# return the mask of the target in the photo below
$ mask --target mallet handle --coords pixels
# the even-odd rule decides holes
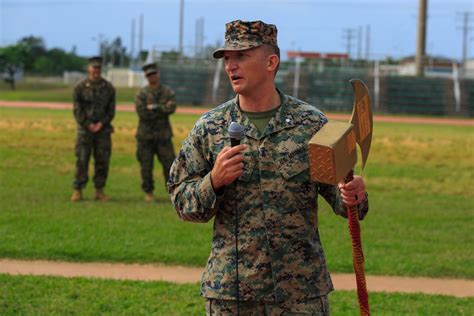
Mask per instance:
[[[358,215],[358,206],[347,206],[348,218],[348,223],[352,244],[353,267],[356,276],[357,292],[360,309],[360,315],[366,316],[370,315],[368,296],[364,267],[364,259],[362,246],[360,225]],[[352,169],[344,180],[347,183],[353,180],[354,173]]]

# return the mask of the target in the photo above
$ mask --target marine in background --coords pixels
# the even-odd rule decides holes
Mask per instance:
[[[150,202],[155,201],[154,191],[155,187],[153,173],[155,155],[162,165],[165,188],[168,180],[171,166],[175,158],[175,155],[171,139],[172,137],[172,130],[169,117],[176,109],[175,92],[166,86],[161,84],[160,79],[160,71],[156,63],[151,63],[143,66],[142,68],[148,82],[147,86],[143,88],[137,93],[135,103],[136,109],[139,119],[139,123],[136,135],[137,143],[137,150],[136,155],[139,162],[142,181],[142,189],[145,194],[145,201]]]
[[[102,201],[106,201],[110,198],[104,193],[104,189],[108,176],[112,146],[111,135],[113,132],[113,127],[111,123],[114,118],[116,102],[115,97],[115,90],[111,83],[104,79],[101,74],[103,61],[101,57],[90,57],[88,65],[88,77],[76,86],[73,93],[73,101],[74,99],[73,111],[74,117],[77,123],[77,131],[75,148],[76,164],[76,170],[73,185],[74,191],[70,201],[74,202],[83,200],[83,191],[88,181],[88,170],[90,157],[93,156],[94,160],[94,175],[93,180],[95,188],[95,200]]]

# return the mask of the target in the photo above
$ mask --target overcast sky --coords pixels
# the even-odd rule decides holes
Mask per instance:
[[[290,50],[345,53],[347,49],[344,30],[353,29],[352,56],[358,57],[358,32],[362,29],[361,51],[364,57],[366,49],[366,26],[370,24],[370,58],[401,57],[414,54],[416,49],[416,29],[419,0],[236,0],[185,0],[184,13],[184,38],[185,54],[194,54],[196,20],[203,16],[205,43],[214,45],[217,41],[223,41],[225,23],[234,19],[253,20],[259,19],[277,25],[279,45],[283,52]],[[154,47],[160,50],[178,49],[180,0],[0,0],[0,46],[12,44],[22,37],[30,35],[42,37],[48,48],[59,47],[69,51],[75,45],[79,55],[90,55],[98,53],[98,36],[108,40],[120,36],[127,47],[130,48],[132,19],[138,20],[139,14],[144,14],[144,33],[143,48],[147,50]],[[474,59],[474,0],[428,0],[427,53],[456,59],[460,59],[462,54],[462,40],[463,12],[469,11],[471,28],[469,56]]]

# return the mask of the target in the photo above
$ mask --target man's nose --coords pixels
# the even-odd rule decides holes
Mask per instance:
[[[227,62],[226,60],[226,68],[228,71],[237,69],[237,67],[238,67],[236,62],[232,60],[228,60]]]

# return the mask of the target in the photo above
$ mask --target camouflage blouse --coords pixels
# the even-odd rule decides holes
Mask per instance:
[[[325,295],[333,289],[318,231],[317,211],[318,193],[328,202],[336,214],[348,216],[337,187],[313,182],[310,179],[307,145],[309,140],[327,121],[326,117],[316,108],[297,99],[280,93],[282,104],[262,135],[241,111],[238,105],[238,98],[229,101],[203,115],[197,122],[185,141],[172,167],[168,184],[171,199],[181,220],[196,222],[206,222],[214,217],[214,227],[211,253],[202,280],[201,293],[203,297],[230,300],[236,299],[235,270],[235,215],[238,210],[239,277],[240,299],[248,300],[280,301],[290,299],[304,299]],[[233,120],[245,126],[245,135],[241,142],[249,145],[244,154],[244,173],[219,196],[213,190],[210,179],[210,173],[218,154],[224,146],[231,146],[227,128]],[[359,206],[360,218],[368,211],[368,201]]]
[[[104,132],[112,132],[113,130],[111,123],[115,115],[115,90],[111,83],[101,77],[100,79],[94,80],[86,79],[77,84],[74,90],[73,97],[74,104],[73,109],[74,116],[78,125],[79,132],[88,133],[88,126],[93,123],[102,122]]]
[[[153,88],[149,86],[144,87],[137,93],[135,101],[136,111],[139,117],[139,124],[136,135],[137,139],[161,139],[165,140],[171,138],[172,134],[172,130],[169,120],[169,115],[175,112],[176,108],[175,94],[171,89],[166,86],[161,85],[157,88]]]

